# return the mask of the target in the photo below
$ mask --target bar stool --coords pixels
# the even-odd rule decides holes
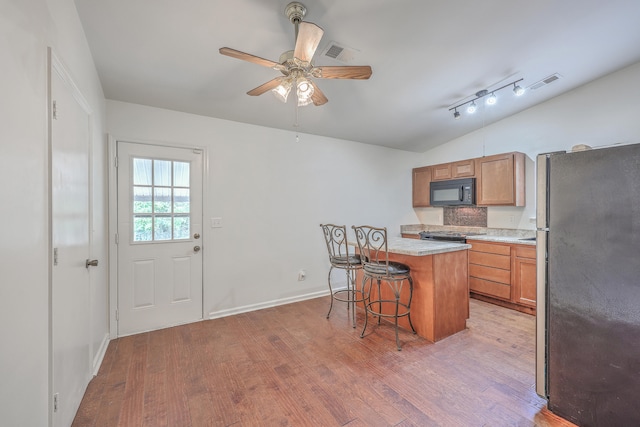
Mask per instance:
[[[398,330],[398,318],[407,316],[412,332],[417,333],[411,321],[410,310],[413,288],[413,283],[410,272],[410,267],[402,263],[389,260],[387,241],[387,229],[366,226],[353,226],[363,266],[362,292],[365,299],[365,320],[361,338],[364,336],[368,323],[368,314],[378,317],[378,325],[382,317],[394,319],[397,350],[401,352]],[[408,286],[408,298],[406,302],[401,301],[401,295],[406,282]],[[377,293],[371,292],[375,282],[377,286]],[[382,293],[383,289],[390,292]],[[380,286],[384,283],[385,287]]]
[[[328,282],[331,298],[331,302],[327,318],[329,318],[333,305],[334,300],[347,302],[347,309],[351,310],[353,325],[354,329],[356,326],[355,303],[364,301],[362,292],[356,288],[355,284],[356,280],[356,271],[362,268],[360,256],[354,253],[350,254],[347,239],[346,226],[342,226],[333,224],[319,224],[322,228],[327,248],[331,266],[328,275]],[[341,269],[345,271],[347,279],[347,288],[334,291],[331,282],[331,273],[334,268]]]

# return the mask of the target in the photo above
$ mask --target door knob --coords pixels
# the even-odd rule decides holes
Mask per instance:
[[[194,246],[193,250],[197,253],[198,252],[202,249],[201,248],[200,246]]]
[[[91,266],[98,266],[98,261],[97,259],[93,260],[86,259],[85,266],[87,269]]]

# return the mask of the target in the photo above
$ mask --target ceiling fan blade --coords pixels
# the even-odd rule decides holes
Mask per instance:
[[[238,59],[246,61],[270,68],[276,68],[281,65],[276,62],[269,60],[253,55],[227,47],[219,48],[219,52],[223,55],[229,56]]]
[[[319,106],[324,104],[328,102],[328,100],[324,94],[317,86],[313,81],[310,81],[314,89],[314,91],[311,97],[312,100],[314,105]]]
[[[281,83],[282,77],[277,77],[247,92],[248,95],[254,96],[258,96],[270,90],[275,88]]]
[[[370,66],[320,66],[314,68],[312,73],[314,77],[328,79],[368,79],[372,74],[372,70]]]
[[[324,32],[324,30],[315,24],[308,22],[300,22],[298,32],[294,53],[294,57],[302,61],[310,62],[319,44]]]

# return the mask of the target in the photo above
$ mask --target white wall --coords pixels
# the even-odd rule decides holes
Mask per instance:
[[[419,160],[413,162],[413,167],[440,163],[513,151],[524,152],[528,157],[526,168],[526,207],[488,207],[488,227],[534,229],[536,225],[528,220],[535,215],[535,191],[534,172],[536,154],[561,150],[570,150],[575,144],[585,144],[595,147],[615,144],[640,143],[640,125],[638,101],[640,97],[640,62],[611,74],[496,123],[425,152]],[[440,208],[416,208],[416,213],[423,224],[441,224]],[[515,220],[514,224],[509,220],[512,215]],[[451,125],[456,125],[452,118]]]
[[[416,222],[416,218],[411,209],[411,170],[407,165],[416,154],[348,141],[302,134],[296,143],[296,133],[112,101],[107,101],[107,120],[109,133],[122,140],[165,142],[205,147],[209,167],[205,185],[205,232],[203,239],[205,274],[204,306],[206,316],[217,316],[326,292],[327,254],[319,224],[331,222],[339,224],[367,224],[388,227],[390,235],[399,236],[399,225]],[[218,229],[207,228],[210,217],[223,217],[223,227]],[[307,280],[298,283],[297,276],[300,269],[306,270]]]
[[[2,425],[44,426],[48,424],[49,400],[49,296],[48,267],[49,263],[48,226],[47,59],[47,46],[51,46],[70,72],[94,111],[94,238],[93,255],[106,262],[105,226],[104,131],[104,99],[91,56],[72,0],[0,0],[0,53],[2,57],[0,68],[1,117],[0,136],[0,222],[3,226],[0,241],[0,353],[0,412]],[[92,273],[92,332],[93,348],[95,354],[107,331],[107,270],[105,265]]]

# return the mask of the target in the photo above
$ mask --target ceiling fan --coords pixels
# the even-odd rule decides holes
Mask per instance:
[[[371,76],[372,70],[370,66],[316,66],[312,65],[312,59],[323,35],[324,30],[312,22],[303,22],[302,20],[306,14],[306,7],[300,2],[290,2],[285,9],[285,14],[295,28],[295,48],[282,54],[277,62],[266,59],[227,47],[220,48],[219,52],[224,55],[250,62],[280,71],[284,75],[275,78],[247,92],[248,95],[257,96],[271,90],[281,101],[286,102],[291,89],[295,87],[299,107],[312,103],[317,106],[325,104],[328,100],[312,79],[367,79]]]

